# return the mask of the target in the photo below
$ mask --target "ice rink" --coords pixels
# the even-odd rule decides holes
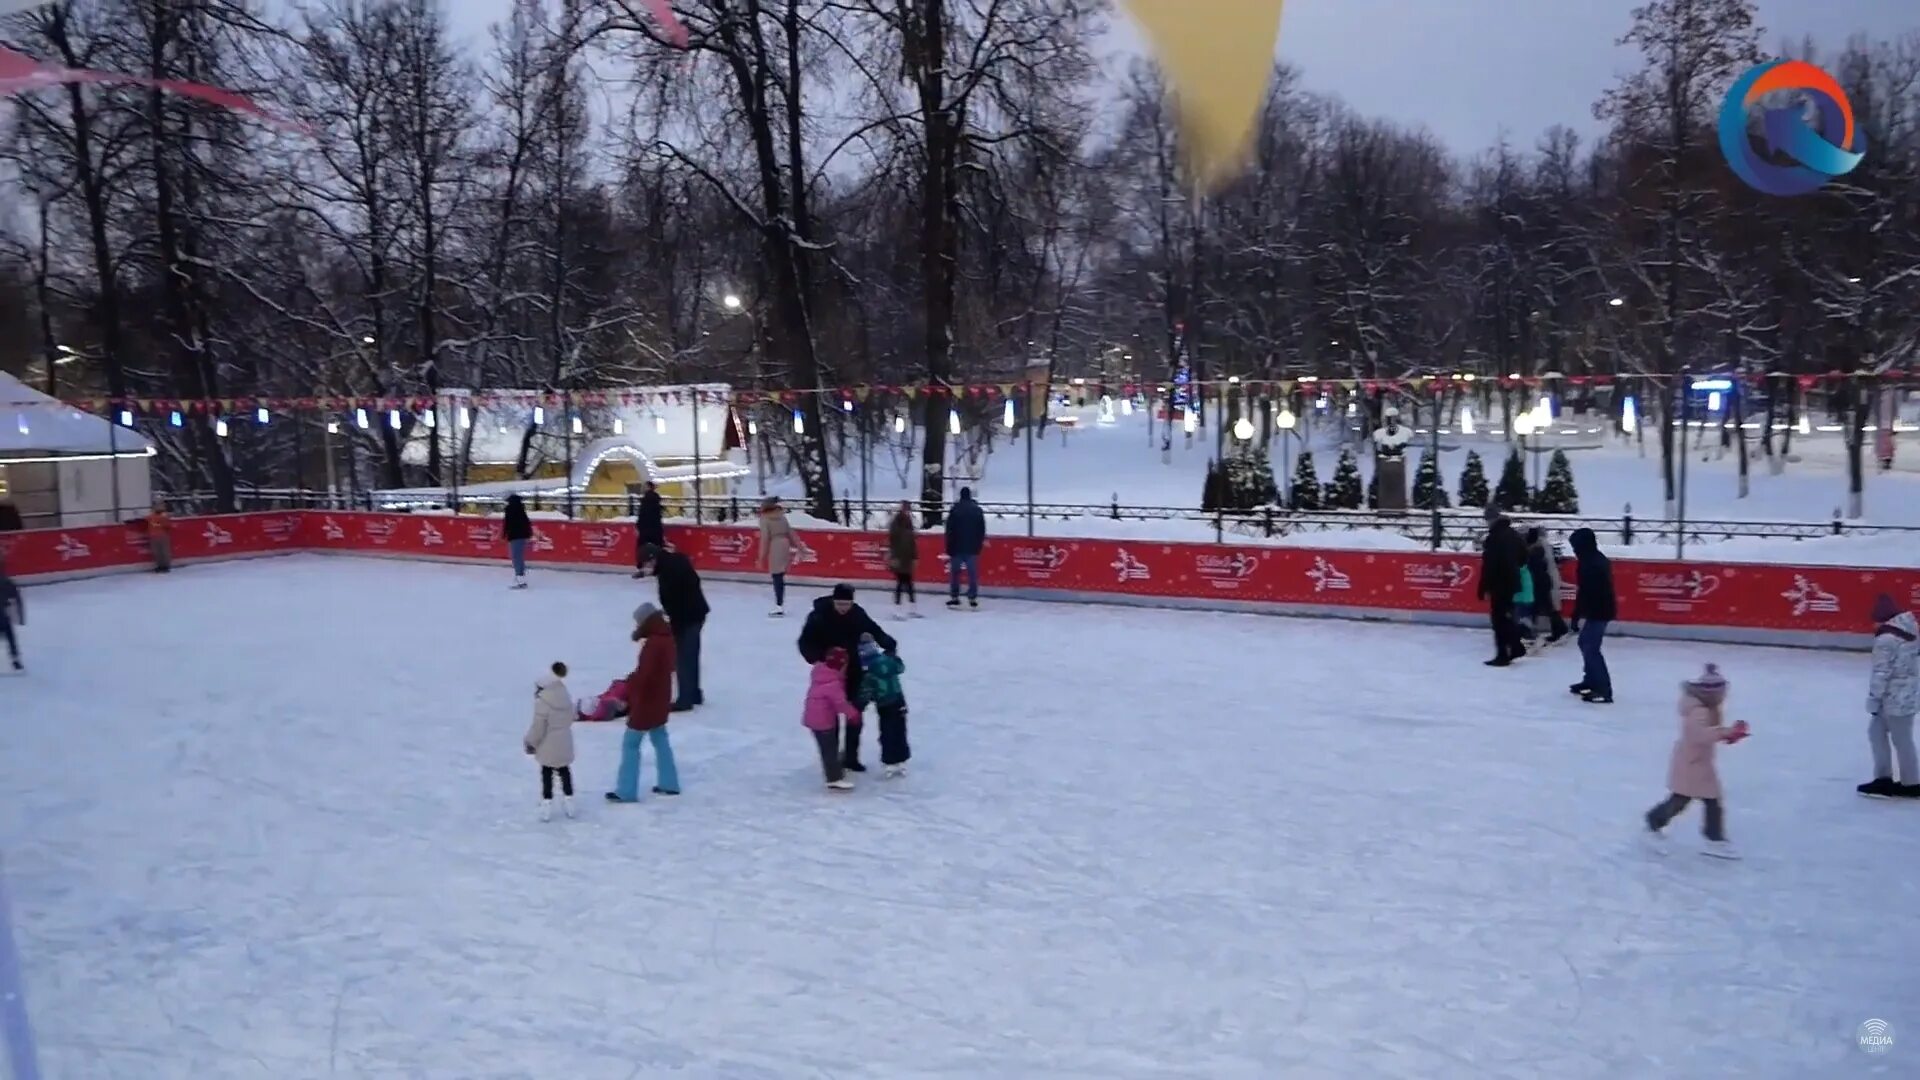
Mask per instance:
[[[563,658],[578,696],[632,666],[629,612],[654,586],[617,577],[538,572],[522,594],[499,569],[298,556],[28,589],[27,676],[0,679],[0,847],[47,1078],[985,1078],[1789,1078],[1920,1075],[1920,805],[1855,797],[1867,773],[1864,656],[1620,640],[1610,644],[1619,705],[1586,707],[1565,692],[1580,673],[1572,648],[1495,673],[1484,633],[1141,609],[1005,603],[899,623],[915,754],[912,776],[830,797],[798,715],[807,673],[793,646],[801,618],[768,619],[765,588],[709,583],[705,709],[671,723],[685,795],[612,808],[601,801],[617,759],[618,725],[578,726],[581,820],[537,821],[538,771],[520,751],[535,677]],[[1671,854],[1644,850],[1638,816],[1662,794],[1679,680],[1710,658],[1733,680],[1729,712],[1756,732],[1720,757],[1738,863],[1698,857],[1697,809],[1676,824]],[[1895,1025],[1890,1053],[1864,1054],[1855,1032],[1870,1017]]]

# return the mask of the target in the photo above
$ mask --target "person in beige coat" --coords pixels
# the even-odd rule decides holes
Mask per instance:
[[[1723,793],[1715,763],[1716,751],[1721,744],[1738,742],[1747,736],[1747,725],[1740,721],[1730,727],[1723,725],[1723,712],[1729,684],[1714,664],[1707,664],[1701,676],[1683,683],[1679,706],[1680,734],[1671,752],[1668,776],[1669,797],[1648,811],[1644,819],[1650,836],[1656,843],[1663,839],[1662,831],[1694,798],[1703,802],[1705,816],[1703,832],[1707,842],[1703,854],[1729,859],[1739,857],[1725,835],[1722,800]]]
[[[777,496],[767,496],[759,511],[759,547],[761,568],[770,573],[773,584],[776,606],[770,614],[774,617],[784,616],[785,578],[791,564],[794,546],[793,530],[787,513]]]
[[[536,684],[533,720],[523,741],[525,752],[534,757],[541,768],[542,797],[540,817],[543,822],[552,817],[553,783],[557,773],[561,782],[563,811],[568,818],[575,817],[571,768],[575,755],[571,726],[576,717],[575,705],[563,680],[568,671],[564,663],[554,662],[550,673]]]

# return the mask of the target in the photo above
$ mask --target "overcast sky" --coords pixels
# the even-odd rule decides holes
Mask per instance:
[[[1638,0],[1286,0],[1279,53],[1302,71],[1309,89],[1336,94],[1362,113],[1427,128],[1456,152],[1470,154],[1493,144],[1503,133],[1519,147],[1530,147],[1541,132],[1558,122],[1591,136],[1597,129],[1590,107],[1620,72],[1634,67],[1632,57],[1614,46]],[[1886,36],[1920,28],[1920,0],[1759,0],[1766,49],[1777,49],[1782,40],[1811,36],[1831,48],[1857,32]],[[485,40],[485,28],[508,10],[508,0],[450,0],[448,7],[461,33],[477,44]],[[1137,47],[1137,39],[1124,24],[1115,33],[1122,47]]]

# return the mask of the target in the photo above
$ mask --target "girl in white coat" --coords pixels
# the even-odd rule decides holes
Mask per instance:
[[[554,662],[550,675],[541,679],[536,685],[533,720],[523,742],[526,753],[535,757],[541,768],[542,798],[540,816],[542,821],[550,820],[552,815],[553,784],[556,773],[561,781],[563,811],[569,819],[575,816],[571,768],[575,755],[571,726],[575,718],[575,707],[563,680],[568,670],[564,663]]]

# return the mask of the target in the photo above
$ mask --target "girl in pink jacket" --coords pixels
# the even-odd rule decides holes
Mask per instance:
[[[1679,707],[1681,730],[1671,755],[1668,782],[1671,795],[1646,813],[1645,821],[1651,837],[1657,844],[1665,838],[1661,830],[1695,798],[1703,801],[1705,814],[1704,835],[1708,844],[1702,854],[1731,859],[1739,857],[1724,834],[1721,787],[1715,766],[1715,754],[1719,744],[1737,742],[1748,734],[1744,720],[1729,727],[1722,726],[1723,708],[1729,685],[1714,664],[1708,664],[1700,677],[1683,682]]]
[[[828,788],[835,791],[849,791],[855,786],[843,769],[842,761],[840,719],[845,718],[849,746],[858,746],[861,713],[849,700],[845,686],[848,653],[841,646],[828,649],[821,661],[813,666],[803,714],[803,723],[813,733],[821,759]]]

